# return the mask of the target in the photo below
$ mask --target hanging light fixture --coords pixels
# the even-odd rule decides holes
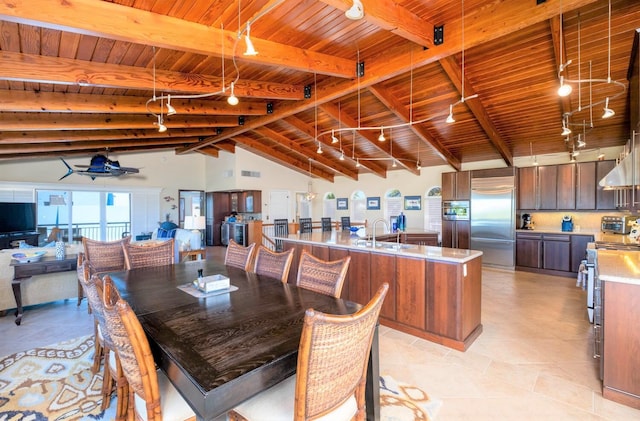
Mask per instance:
[[[609,107],[609,97],[606,97],[605,104],[605,105],[603,109],[604,111],[602,117],[603,119],[607,119],[615,115],[615,111],[610,108]]]
[[[358,168],[361,166],[360,161],[359,163],[359,158],[356,159],[356,163],[355,167]]]
[[[563,59],[563,54],[564,46],[562,33],[563,25],[562,2],[560,2],[559,27],[559,52],[560,64],[558,72],[559,74],[563,72],[570,63],[572,61],[568,61],[565,65]],[[560,81],[560,86],[558,89],[558,96],[565,97],[571,94],[572,90],[571,85],[565,84],[564,81],[564,76],[559,75]]]
[[[450,124],[455,122],[455,120],[453,116],[453,104],[450,104],[450,111],[448,116],[445,122]]]
[[[167,111],[166,115],[169,116],[174,115],[177,113],[175,109],[171,104],[171,97],[169,93],[167,96]]]
[[[344,161],[345,159],[344,153],[341,149],[341,154],[339,158],[339,160]]]
[[[235,82],[231,82],[230,89],[230,95],[227,99],[227,101],[230,105],[234,106],[238,104],[239,103],[239,99],[235,96],[234,88],[235,86]]]
[[[314,191],[313,193],[312,185],[312,181],[311,162],[311,158],[309,158],[309,173],[308,190],[306,194],[305,193],[305,198],[308,202],[309,201],[313,200],[317,195]]]
[[[380,134],[378,138],[378,141],[382,142],[386,141],[386,137],[385,139],[383,128],[381,128],[381,130]]]
[[[564,81],[564,76],[560,76],[560,86],[558,90],[558,95],[562,97],[565,97],[571,94],[572,90],[572,89],[571,85],[565,84]]]
[[[157,117],[157,121],[155,124],[158,128],[158,132],[162,133],[167,131],[167,127],[163,124],[163,119],[162,115],[158,115]]]
[[[334,144],[339,142],[339,139],[335,136],[335,132],[332,128],[331,139],[331,143]]]
[[[363,18],[364,16],[364,10],[363,5],[360,0],[353,0],[352,7],[348,9],[345,13],[346,17],[352,20],[359,20]]]
[[[572,133],[571,129],[567,126],[567,117],[563,118],[561,136],[567,136]]]
[[[247,22],[245,39],[246,49],[244,53],[245,56],[256,56],[258,53],[255,49],[253,44],[250,38],[250,22]]]

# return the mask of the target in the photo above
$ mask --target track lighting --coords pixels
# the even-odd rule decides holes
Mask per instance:
[[[237,105],[239,103],[239,99],[235,96],[234,90],[235,82],[231,82],[230,88],[231,92],[230,95],[227,100],[228,103],[233,106]]]
[[[453,116],[453,104],[451,104],[450,107],[450,112],[445,122],[450,124],[455,122],[455,120]]]
[[[177,113],[175,109],[171,104],[170,102],[171,98],[169,93],[167,96],[167,111],[166,115],[169,116],[174,115]]]
[[[558,90],[558,95],[562,97],[565,97],[571,94],[572,90],[572,89],[571,85],[567,84],[564,83],[564,76],[560,76],[560,86]]]
[[[318,143],[317,154],[322,154],[323,152],[322,147],[320,143]]]
[[[256,56],[258,53],[255,49],[252,42],[250,38],[250,24],[248,21],[246,28],[246,32],[245,39],[246,49],[244,53],[245,56]]]
[[[578,140],[576,144],[576,145],[578,148],[582,148],[586,146],[586,142],[580,138],[580,133],[578,136]]]
[[[331,143],[334,144],[339,142],[339,140],[335,135],[335,130],[332,129],[331,134]]]
[[[387,139],[385,138],[383,128],[381,128],[381,130],[380,134],[378,138],[378,141],[383,142]]]
[[[561,136],[567,136],[572,133],[571,129],[570,129],[566,126],[564,122],[563,123],[562,129]]]
[[[575,157],[572,152],[570,155],[570,161],[571,163],[575,163],[576,161]]]
[[[615,115],[615,111],[609,108],[609,97],[606,97],[605,101],[604,112],[602,116],[603,119],[606,119],[611,117]]]
[[[573,156],[571,157],[575,157],[574,158],[580,155],[580,151],[574,150],[571,155]]]
[[[395,158],[393,159],[392,168],[396,168],[397,167],[397,163]]]
[[[359,158],[356,159],[356,163],[355,167],[358,168],[361,166],[360,161],[359,163]]]
[[[419,159],[416,163],[416,168],[419,172],[421,169],[421,167]]]
[[[345,160],[344,153],[345,152],[341,151],[341,156],[340,154],[339,160],[343,161]]]
[[[345,12],[345,16],[348,18],[352,20],[359,20],[363,18],[364,16],[364,11],[363,6],[360,0],[353,0],[353,4],[351,8],[350,8]]]
[[[162,133],[167,131],[167,127],[163,124],[163,119],[162,115],[158,115],[157,118],[158,119],[157,123],[155,123],[158,127],[158,132]]]

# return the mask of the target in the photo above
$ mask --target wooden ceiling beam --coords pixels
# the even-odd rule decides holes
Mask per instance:
[[[157,120],[151,116],[131,115],[95,114],[75,115],[73,119],[69,119],[67,114],[7,113],[0,113],[3,131],[27,131],[50,130],[73,130],[120,129],[152,129]],[[174,115],[163,120],[169,131],[173,129],[188,128],[233,127],[238,126],[238,118],[234,117],[197,116],[193,117]]]
[[[153,69],[54,57],[49,57],[5,51],[0,51],[0,80],[112,88],[147,90],[152,91],[154,87]],[[181,94],[198,94],[215,93],[222,96],[223,81],[221,77],[199,74],[195,75],[161,70],[156,70],[155,89],[159,92]],[[285,100],[299,100],[304,98],[304,86],[239,79],[234,88],[235,95],[240,98],[244,97]]]
[[[422,126],[416,125],[410,125],[412,131],[429,147],[448,164],[458,171],[461,170],[461,161],[456,157],[437,139],[430,135],[426,129],[418,130]],[[369,86],[369,91],[375,96],[398,117],[408,123],[411,119],[410,112],[405,105],[398,100],[387,90],[378,86]]]
[[[149,97],[129,96],[120,96],[33,91],[0,90],[0,112],[26,112],[83,113],[141,114],[150,114],[145,105]],[[171,104],[179,115],[263,115],[267,114],[266,103],[242,101],[237,106],[231,106],[225,101],[193,100],[171,98]],[[149,110],[156,113],[160,112],[159,104],[151,103]]]
[[[355,61],[277,43],[252,36],[251,40],[259,54],[255,56],[244,56],[244,42],[239,42],[237,33],[177,18],[104,1],[86,0],[61,1],[41,0],[1,0],[0,5],[0,19],[18,23],[139,44],[144,44],[164,48],[216,57],[233,55],[238,60],[263,65],[274,66],[345,78],[353,78],[355,71]]]
[[[378,133],[371,130],[356,130],[355,132],[361,137],[367,140],[374,148],[388,156],[391,161],[392,156],[391,152],[391,142],[382,142],[378,141]],[[343,112],[334,104],[330,103],[325,103],[319,107],[326,113],[330,115],[336,120],[340,119],[346,127],[358,127],[358,122],[352,117]],[[413,166],[407,165],[406,163],[396,158],[397,165],[398,164],[414,174],[418,175],[421,173]],[[367,157],[360,157],[361,165],[366,161]]]
[[[315,135],[315,129],[302,120],[295,116],[291,116],[281,120],[284,122],[294,128],[306,134],[309,138],[314,139]],[[386,168],[379,164],[373,161],[363,161],[361,165],[380,177],[386,178]],[[329,142],[318,139],[320,141],[324,144],[330,147],[334,147]],[[356,158],[360,157],[357,154],[355,157]]]
[[[309,161],[307,160],[303,161],[292,156],[275,150],[260,142],[247,136],[241,135],[234,137],[234,139],[237,143],[243,145],[247,148],[253,151],[257,151],[259,155],[266,159],[270,160],[293,170],[309,176]],[[311,166],[311,173],[330,182],[334,182],[334,174],[317,167]]]
[[[106,140],[162,139],[175,139],[176,143],[179,143],[181,138],[195,137],[203,140],[208,136],[216,133],[216,129],[175,129],[162,133],[158,132],[157,129],[137,130],[47,130],[28,132],[12,131],[0,132],[0,144],[56,143],[63,142],[97,141]],[[218,142],[223,145],[226,142]]]
[[[314,159],[316,162],[357,181],[358,177],[358,173],[353,169],[349,169],[346,165],[341,165],[335,161],[326,157],[321,154],[317,154],[315,149],[311,150],[303,147],[296,142],[267,127],[263,127],[255,130],[253,132],[269,139],[295,152],[304,156],[308,159]]]
[[[560,40],[560,28],[561,22],[559,16],[554,16],[549,20],[550,30],[552,36],[552,40],[556,69],[559,69],[561,65],[564,65],[567,61],[566,52],[565,39]],[[559,103],[562,111],[562,116],[569,113],[572,109],[570,96],[566,96],[564,97],[558,96]],[[563,73],[564,79],[572,79],[569,75],[569,68],[566,68]],[[562,55],[560,51],[560,45],[562,42]],[[559,125],[559,127],[562,127],[562,118]],[[562,64],[561,54],[563,60],[566,62]],[[573,122],[570,116],[570,123],[574,123]],[[561,133],[560,128],[559,131]]]
[[[464,102],[474,115],[478,123],[483,129],[493,146],[508,166],[514,166],[513,154],[493,123],[490,118],[479,97],[473,99]],[[467,98],[474,95],[475,92],[469,80],[464,75],[464,88],[465,92],[462,92],[462,73],[460,65],[452,56],[448,56],[440,60],[441,66],[461,96]]]
[[[364,7],[364,20],[404,38],[423,46],[429,47],[433,46],[434,26],[433,24],[422,19],[397,3],[397,1],[387,0],[377,0],[368,2]],[[352,4],[352,0],[320,0],[324,3],[343,11],[345,11],[350,8]]]
[[[273,114],[256,118],[248,118],[243,126],[228,130],[219,136],[215,136],[196,146],[190,146],[177,150],[177,153],[185,153],[209,143],[214,143],[307,110],[317,105],[322,104],[390,79],[454,54],[458,53],[462,50],[461,33],[461,21],[457,20],[447,24],[444,44],[422,51],[409,47],[394,53],[386,54],[367,63],[365,76],[361,77],[359,83],[352,81],[342,81],[316,85],[317,97],[312,100],[307,100],[281,104]],[[519,0],[494,0],[494,1],[465,16],[465,48],[477,46],[529,26],[549,19],[559,13],[559,0],[549,0],[539,5]],[[562,8],[565,12],[596,2],[598,0],[563,0]],[[486,28],[495,29],[490,31]]]

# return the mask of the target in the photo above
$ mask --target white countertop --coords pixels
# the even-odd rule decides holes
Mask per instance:
[[[399,244],[408,248],[390,249],[383,247],[378,247],[364,246],[365,240],[360,238],[356,235],[348,232],[336,231],[330,232],[318,232],[303,234],[291,234],[286,237],[281,237],[293,242],[308,243],[313,244],[324,245],[332,247],[364,251],[369,251],[373,253],[400,255],[400,256],[458,263],[463,263],[482,256],[482,252],[475,250],[458,249],[438,247],[407,244]],[[392,246],[396,244],[391,242],[383,242],[384,245]],[[359,239],[361,245],[356,245]]]
[[[627,283],[629,284],[640,285],[640,251],[599,250],[597,250],[598,269],[599,277],[603,281]]]

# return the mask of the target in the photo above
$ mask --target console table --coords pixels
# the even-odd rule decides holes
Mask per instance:
[[[34,262],[21,263],[12,258],[10,265],[14,267],[14,277],[12,281],[12,287],[17,307],[15,325],[20,325],[23,314],[21,287],[21,282],[31,278],[32,276],[50,273],[76,270],[77,266],[77,255],[67,255],[65,259],[58,259],[54,256],[46,256],[43,257],[40,261]],[[78,296],[79,302],[82,298],[82,292],[79,288]]]
[[[200,260],[200,259],[204,260],[206,257],[206,250],[204,249],[193,249],[195,250],[183,251],[179,251],[179,262],[183,262],[187,260]]]

